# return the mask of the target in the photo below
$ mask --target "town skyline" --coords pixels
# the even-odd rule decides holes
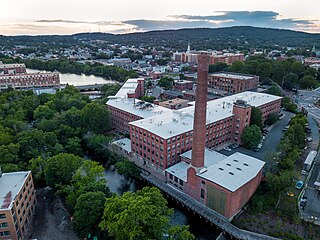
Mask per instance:
[[[2,4],[2,13],[0,17],[0,35],[34,35],[71,34],[83,32],[125,33],[187,28],[214,28],[236,26],[250,26],[296,30],[314,33],[320,31],[320,20],[316,10],[320,4],[315,0],[307,0],[303,2],[296,0],[287,0],[280,2],[273,0],[267,2],[257,1],[253,2],[247,0],[239,2],[228,0],[221,2],[214,2],[206,0],[199,0],[196,5],[189,1],[179,1],[171,2],[167,0],[151,4],[144,0],[128,2],[124,0],[113,2],[107,2],[99,0],[93,0],[89,2],[72,0],[67,2],[61,0],[53,1],[46,1],[32,0],[28,1],[14,0]]]

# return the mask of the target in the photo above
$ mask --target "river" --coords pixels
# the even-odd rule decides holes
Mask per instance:
[[[192,213],[187,211],[187,209],[177,205],[176,203],[169,201],[168,204],[169,207],[174,209],[174,213],[170,222],[175,225],[190,225],[189,229],[195,236],[197,240],[211,240],[216,239],[220,232],[220,230],[218,230],[214,227],[212,227],[202,219],[200,219],[197,215],[193,215]],[[128,183],[122,175],[118,174],[116,170],[111,166],[110,168],[105,170],[105,177],[107,180],[107,184],[110,190],[111,191],[120,195],[127,191],[134,191],[143,188],[144,186],[137,182],[133,181]]]
[[[89,85],[102,84],[107,84],[114,83],[117,81],[110,80],[104,79],[106,78],[99,77],[92,75],[87,76],[87,75],[82,74],[80,75],[74,74],[60,73],[60,80],[61,84],[67,84],[77,86]],[[37,70],[33,69],[27,69],[28,74],[29,73],[46,72],[46,71]]]

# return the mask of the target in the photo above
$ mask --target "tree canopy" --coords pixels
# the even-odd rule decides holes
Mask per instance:
[[[263,115],[261,110],[259,109],[261,108],[256,107],[252,107],[251,113],[250,124],[250,125],[254,125],[258,126],[261,130],[263,127]]]
[[[164,233],[168,230],[170,218],[173,212],[166,205],[167,203],[157,188],[150,188],[146,187],[136,192],[126,192],[121,197],[117,196],[114,196],[106,200],[102,223],[101,221],[100,226],[101,228],[108,231],[109,234],[116,237],[116,239],[122,240],[131,239],[129,240],[140,239],[162,239]]]
[[[250,149],[258,146],[262,138],[262,134],[260,128],[256,125],[246,126],[241,136],[241,141],[244,147]]]

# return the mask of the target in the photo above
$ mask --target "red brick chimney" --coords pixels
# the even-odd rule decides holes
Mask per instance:
[[[206,135],[206,115],[207,101],[208,79],[208,75],[210,56],[206,54],[199,54],[197,58],[198,59],[197,82],[196,96],[194,118],[193,135],[192,154],[192,158],[191,165],[196,169],[201,169],[204,165],[204,158]]]

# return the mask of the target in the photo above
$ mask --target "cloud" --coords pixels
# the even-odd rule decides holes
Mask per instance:
[[[279,13],[272,11],[218,11],[215,15],[205,16],[181,15],[173,15],[169,17],[182,21],[189,21],[216,22],[220,20],[219,27],[238,26],[248,26],[265,27],[272,28],[295,29],[299,30],[302,26],[307,28],[313,26],[317,20],[307,20],[290,18],[286,18],[282,19]]]
[[[272,11],[218,11],[213,14],[204,16],[198,15],[172,15],[163,20],[152,20],[142,19],[118,21],[83,21],[63,19],[42,19],[34,21],[30,23],[17,24],[13,24],[10,26],[0,25],[0,34],[59,34],[70,34],[82,32],[95,32],[124,33],[157,30],[165,30],[187,28],[212,28],[238,26],[249,26],[286,29],[298,30],[310,32],[320,32],[320,19],[309,20],[290,18],[283,18],[279,13]]]

